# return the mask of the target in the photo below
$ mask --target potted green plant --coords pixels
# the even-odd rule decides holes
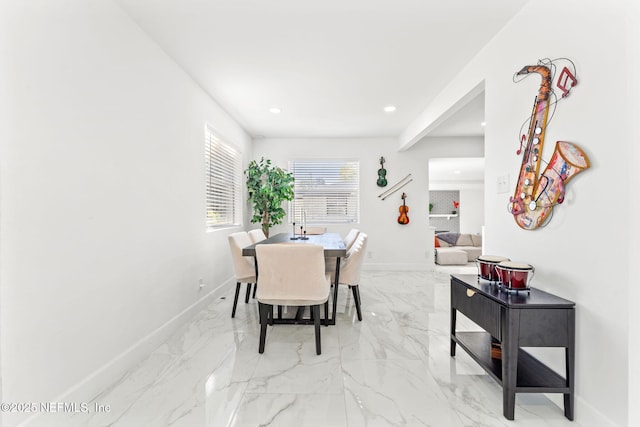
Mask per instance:
[[[293,184],[294,180],[293,174],[279,167],[272,166],[270,160],[262,158],[259,162],[252,160],[244,172],[246,176],[246,185],[248,193],[248,200],[252,205],[253,210],[252,223],[260,223],[264,234],[269,238],[269,230],[271,226],[281,223],[287,212],[282,208],[282,202],[293,200],[294,196]]]

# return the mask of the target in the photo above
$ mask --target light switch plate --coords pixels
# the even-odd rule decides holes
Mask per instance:
[[[502,175],[497,178],[497,193],[500,194],[507,193],[509,190],[509,174],[504,174],[506,175]]]

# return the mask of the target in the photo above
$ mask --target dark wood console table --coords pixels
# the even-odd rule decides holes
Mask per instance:
[[[574,416],[575,322],[575,303],[533,288],[529,291],[507,292],[475,275],[451,275],[451,357],[455,356],[457,343],[503,387],[503,415],[510,420],[514,420],[515,398],[516,393],[562,393],[564,397],[564,415],[571,421]],[[564,378],[525,351],[520,347],[565,347],[566,374]],[[466,332],[456,331],[456,314],[459,311],[487,332]],[[492,337],[502,343],[502,360],[491,358],[491,345]]]

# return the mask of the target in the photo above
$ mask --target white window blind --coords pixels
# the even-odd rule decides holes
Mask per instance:
[[[242,174],[240,153],[232,146],[224,141],[214,130],[207,126],[205,140],[206,190],[206,226],[208,230],[218,227],[237,225],[241,224],[241,200],[242,196],[241,187]]]
[[[289,171],[293,173],[295,180],[294,184],[295,198],[290,204],[289,222],[294,222],[300,223],[303,212],[306,217],[307,223],[359,223],[359,161],[331,160],[296,160],[289,162]]]

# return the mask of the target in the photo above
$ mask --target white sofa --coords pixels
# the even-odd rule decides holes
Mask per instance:
[[[454,233],[448,232],[446,233],[439,233],[435,235],[435,263],[441,265],[460,265],[475,261],[478,256],[482,255],[482,236],[478,234]]]

